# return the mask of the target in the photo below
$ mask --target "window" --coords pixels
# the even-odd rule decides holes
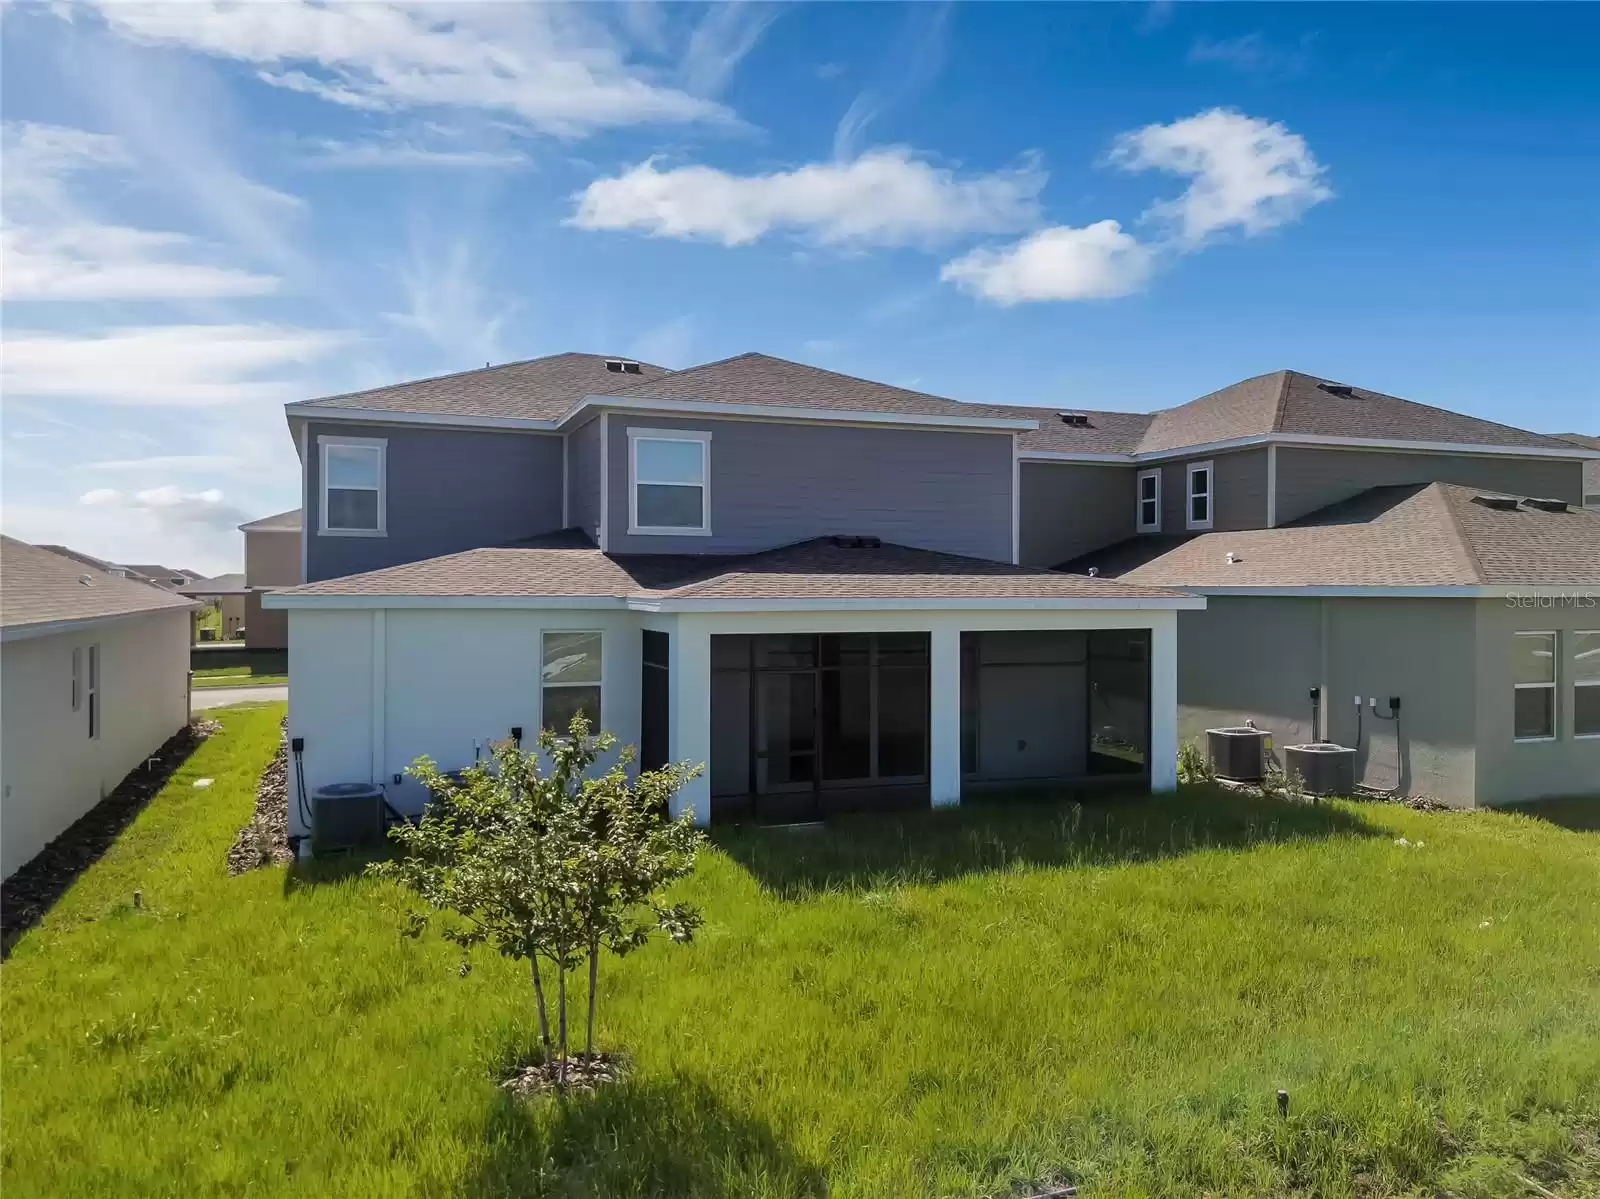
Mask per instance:
[[[1213,479],[1212,462],[1207,461],[1187,464],[1187,498],[1186,527],[1191,530],[1212,528],[1212,505]]]
[[[1161,471],[1157,469],[1138,473],[1137,479],[1138,497],[1137,522],[1137,532],[1155,532],[1160,530],[1160,489]]]
[[[659,769],[667,764],[669,755],[670,691],[670,642],[668,633],[646,629],[642,634],[641,722],[639,763],[642,770]]]
[[[100,648],[96,643],[87,647],[87,684],[86,695],[88,714],[88,736],[92,739],[98,739],[100,735]]]
[[[1512,668],[1514,689],[1514,739],[1521,741],[1554,739],[1556,714],[1556,649],[1557,635],[1553,632],[1515,633]]]
[[[601,730],[601,657],[602,635],[598,632],[548,632],[542,635],[542,726],[558,734],[565,733],[573,716],[581,710],[587,718],[594,733]]]
[[[386,441],[381,438],[320,437],[322,491],[320,533],[332,535],[379,536],[386,532]]]
[[[630,494],[629,533],[636,534],[710,535],[708,465],[710,433],[690,433],[630,428]]]
[[[82,660],[82,647],[73,647],[71,654],[71,710],[77,713],[81,708],[83,691]]]
[[[1573,645],[1572,656],[1574,735],[1581,737],[1600,737],[1600,631],[1576,631],[1571,634]]]

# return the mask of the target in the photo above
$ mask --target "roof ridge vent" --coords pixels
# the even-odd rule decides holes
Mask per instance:
[[[1329,394],[1343,398],[1356,398],[1353,387],[1342,384],[1322,381],[1317,384],[1317,388]]]
[[[1536,497],[1526,497],[1521,500],[1521,504],[1527,507],[1550,513],[1563,513],[1568,511],[1569,506],[1567,502],[1559,499]]]
[[[635,360],[620,358],[607,358],[604,365],[608,371],[614,373],[621,373],[638,375],[643,373],[641,363]]]
[[[880,537],[865,535],[835,535],[828,538],[831,545],[836,548],[849,549],[880,549],[882,544]]]
[[[1063,410],[1057,413],[1063,424],[1075,427],[1088,427],[1090,423],[1088,414],[1080,411]]]
[[[1472,502],[1491,509],[1506,511],[1515,511],[1518,506],[1518,501],[1515,497],[1493,494],[1477,494],[1472,497]]]

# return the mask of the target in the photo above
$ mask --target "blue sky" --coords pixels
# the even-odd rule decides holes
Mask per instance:
[[[1600,177],[1600,100],[1589,56],[1600,35],[1600,10],[1588,5],[1360,5],[604,6],[61,4],[4,9],[4,530],[33,541],[64,541],[107,558],[237,570],[243,549],[234,524],[298,502],[294,457],[280,407],[287,400],[569,349],[630,354],[675,367],[755,349],[962,399],[1128,409],[1172,405],[1248,375],[1288,366],[1535,429],[1597,431],[1597,245],[1592,205]]]

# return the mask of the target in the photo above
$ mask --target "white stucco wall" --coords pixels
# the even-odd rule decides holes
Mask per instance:
[[[524,744],[532,742],[541,724],[541,639],[545,630],[594,630],[602,633],[602,724],[625,744],[638,744],[641,639],[638,615],[623,611],[492,609],[393,609],[370,611],[290,611],[290,737],[305,737],[304,762],[306,791],[335,782],[382,782],[398,811],[420,811],[426,797],[420,786],[402,772],[424,753],[445,770],[464,768],[515,727],[523,728]],[[291,834],[306,832],[294,802],[290,812]]]
[[[8,877],[116,787],[122,779],[187,723],[190,613],[181,609],[140,615],[31,638],[8,639],[0,647],[0,833],[0,877]],[[80,647],[86,683],[89,645],[100,646],[101,729],[98,738],[90,739],[87,697],[76,712],[72,707],[72,650]]]
[[[1152,632],[1151,738],[1152,786],[1159,791],[1176,786],[1176,613],[1169,610],[1016,609],[654,614],[623,609],[406,608],[370,610],[290,609],[290,737],[304,737],[305,792],[335,782],[382,782],[398,811],[420,812],[426,797],[414,780],[393,778],[424,752],[445,770],[464,767],[519,725],[530,742],[541,725],[540,648],[544,630],[599,630],[602,634],[602,724],[626,745],[639,739],[642,628],[670,634],[671,704],[668,757],[674,761],[710,761],[710,637],[713,633],[922,631],[931,634],[932,740],[930,787],[935,804],[960,800],[959,634],[962,630],[1151,628]],[[680,792],[676,810],[692,809],[701,821],[709,815],[709,779],[704,773]],[[289,832],[297,836],[307,831],[292,799]]]

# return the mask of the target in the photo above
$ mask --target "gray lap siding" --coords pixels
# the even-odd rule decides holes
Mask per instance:
[[[607,430],[609,550],[614,553],[733,553],[760,550],[824,534],[860,534],[921,548],[1004,561],[1012,557],[1013,448],[1010,434],[693,418],[611,413]],[[629,427],[710,432],[710,536],[629,535]]]
[[[1583,466],[1582,461],[1436,453],[1403,453],[1280,446],[1277,451],[1276,484],[1277,488],[1276,517],[1281,524],[1376,486],[1441,482],[1526,495],[1561,499],[1578,506],[1583,502]]]
[[[600,468],[601,418],[597,416],[569,433],[567,439],[567,482],[568,498],[567,525],[582,530],[598,543],[600,519]]]
[[[307,439],[305,527],[307,582],[331,578],[555,531],[562,526],[562,438],[556,435],[340,423],[311,423]],[[328,536],[321,530],[321,436],[383,438],[387,444],[385,468],[386,536]]]
[[[1212,531],[1232,531],[1267,527],[1268,457],[1265,446],[1232,452],[1202,455],[1161,464],[1161,534],[1182,534],[1187,532],[1186,515],[1188,500],[1188,464],[1209,461],[1212,465]]]
[[[1132,536],[1135,531],[1134,467],[1072,463],[1026,462],[1020,466],[1020,560],[1025,566],[1050,567]]]

